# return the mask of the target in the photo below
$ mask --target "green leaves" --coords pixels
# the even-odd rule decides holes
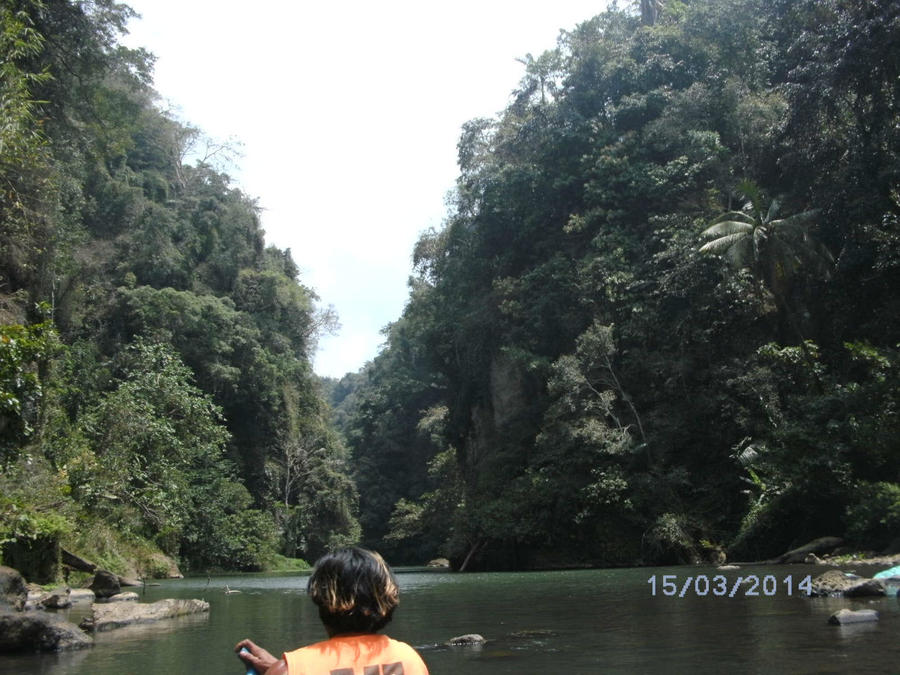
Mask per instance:
[[[782,200],[773,198],[766,208],[761,190],[751,181],[743,181],[739,188],[748,200],[742,211],[725,213],[716,218],[701,234],[712,240],[700,247],[700,252],[725,255],[734,268],[749,268],[759,282],[765,285],[782,305],[790,291],[793,279],[801,270],[813,275],[825,277],[829,275],[833,259],[828,249],[810,235],[810,229],[816,225],[821,214],[820,209],[812,209],[777,219]]]
[[[19,447],[32,436],[39,415],[44,383],[39,376],[39,369],[47,363],[59,349],[58,337],[51,321],[26,326],[20,325],[0,325],[0,464],[16,457]]]

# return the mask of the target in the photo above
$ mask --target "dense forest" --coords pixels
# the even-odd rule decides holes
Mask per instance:
[[[317,310],[315,292],[301,284],[290,252],[265,245],[258,206],[216,168],[215,159],[227,150],[160,110],[152,85],[152,55],[124,48],[118,41],[132,11],[110,0],[1,0],[0,51],[3,55],[0,99],[0,324],[0,539],[8,563],[54,540],[113,570],[137,563],[144,573],[160,572],[157,550],[176,558],[186,569],[259,569],[285,557],[314,556],[329,546],[358,539],[357,493],[350,475],[346,448],[332,427],[310,360],[318,336],[333,320],[328,311]]]
[[[408,305],[386,332],[386,348],[363,372],[345,377],[331,394],[354,458],[364,537],[397,558],[415,560],[441,548],[458,567],[514,567],[689,562],[725,550],[732,559],[762,559],[819,536],[836,535],[870,551],[900,546],[900,352],[900,226],[900,3],[884,0],[669,0],[611,5],[608,11],[561,34],[556,49],[524,57],[525,75],[502,114],[466,123],[459,142],[459,176],[445,224],[422,235],[415,249]]]
[[[412,254],[408,302],[374,361],[339,381],[317,379],[310,366],[317,339],[335,320],[300,278],[290,252],[266,245],[257,203],[233,184],[217,159],[225,149],[159,108],[152,85],[153,55],[118,43],[132,11],[112,0],[0,0],[0,543],[6,565],[57,542],[110,568],[162,574],[161,551],[189,570],[266,568],[358,540],[398,563],[420,563],[442,554],[462,569],[691,562],[725,550],[732,559],[765,558],[817,536],[836,535],[865,550],[900,549],[900,57],[900,6],[888,0],[651,0],[616,4],[561,35],[555,49],[523,57],[524,77],[499,115],[465,123],[458,144],[459,174],[442,227],[422,234]]]

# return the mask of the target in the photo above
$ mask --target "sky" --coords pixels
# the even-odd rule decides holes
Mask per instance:
[[[442,3],[402,0],[323,2],[272,0],[124,0],[142,16],[130,22],[125,45],[146,48],[156,56],[155,83],[161,106],[216,141],[239,141],[242,154],[224,168],[243,192],[258,200],[267,244],[290,249],[300,269],[300,282],[316,292],[321,307],[333,306],[342,324],[337,335],[321,337],[313,366],[318,375],[337,377],[356,371],[376,356],[384,340],[382,328],[400,317],[407,298],[413,246],[423,231],[440,227],[446,214],[445,199],[458,174],[456,147],[462,125],[472,118],[494,116],[505,108],[525,69],[516,59],[553,48],[561,29],[569,30],[603,10],[605,0],[560,0],[536,3],[519,0],[457,0]]]

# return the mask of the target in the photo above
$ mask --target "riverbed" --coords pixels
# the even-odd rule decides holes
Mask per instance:
[[[774,566],[721,571],[711,567],[681,567],[513,573],[458,574],[427,570],[398,570],[402,602],[386,632],[419,648],[433,675],[644,673],[868,673],[900,671],[900,606],[896,597],[861,600],[803,597],[802,580],[822,572],[822,567]],[[248,636],[275,653],[325,638],[315,608],[305,595],[306,574],[247,575],[165,581],[144,591],[142,602],[170,597],[206,599],[211,613],[99,634],[92,649],[73,653],[0,657],[0,673],[90,675],[176,673],[243,674],[243,669],[231,650],[239,639]],[[827,618],[841,607],[877,609],[881,614],[879,623],[828,626]],[[450,637],[479,632],[488,642],[481,647],[444,647]],[[75,606],[68,614],[77,622],[88,608]]]

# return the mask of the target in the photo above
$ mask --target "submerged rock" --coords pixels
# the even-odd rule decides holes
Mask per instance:
[[[191,599],[166,599],[151,603],[144,604],[133,602],[116,602],[101,604],[94,604],[92,608],[92,616],[85,618],[80,625],[84,630],[93,631],[104,631],[135,624],[149,623],[180,616],[209,612],[209,603],[201,600]]]
[[[834,613],[829,619],[829,623],[835,625],[840,625],[869,622],[874,622],[879,620],[879,616],[877,611],[868,609],[862,610],[851,610],[844,608]]]
[[[446,644],[449,646],[462,646],[483,645],[486,641],[484,637],[479,634],[466,634],[451,638]]]
[[[93,640],[75,625],[49,613],[38,611],[26,612],[0,612],[0,652],[41,651],[57,651],[86,648],[92,645]]]

